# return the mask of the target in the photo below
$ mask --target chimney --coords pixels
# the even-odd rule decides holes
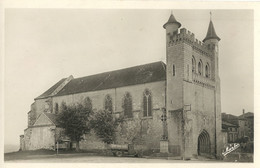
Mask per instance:
[[[245,112],[245,109],[243,109],[243,116]]]

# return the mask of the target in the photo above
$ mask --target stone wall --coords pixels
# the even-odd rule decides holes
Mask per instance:
[[[36,99],[35,102],[35,108],[37,118],[42,112],[52,112],[52,107],[51,98],[46,98],[42,99]]]
[[[125,93],[128,92],[131,94],[133,102],[133,111],[142,111],[142,109],[143,93],[145,89],[149,89],[151,91],[152,95],[153,109],[156,109],[161,108],[165,106],[165,81],[161,81],[157,82],[143,84],[116,88],[103,90],[87,92],[68,95],[63,96],[59,96],[53,97],[53,109],[56,103],[57,103],[60,107],[63,101],[64,102],[68,105],[76,103],[83,103],[84,99],[88,96],[92,101],[92,103],[93,109],[97,110],[104,109],[105,96],[108,94],[111,96],[113,103],[113,112],[115,113],[119,113],[123,112],[122,104]],[[45,103],[43,102],[39,102],[40,104]]]
[[[185,91],[184,92],[184,104],[189,105],[191,105],[191,111],[187,111],[185,115],[185,125],[186,125],[185,129],[185,133],[186,145],[185,144],[186,151],[186,155],[189,156],[197,155],[198,147],[198,138],[201,132],[204,130],[208,132],[210,138],[211,150],[211,154],[214,155],[215,149],[215,122],[214,99],[214,90],[199,85],[186,82],[184,84]]]
[[[57,103],[60,107],[63,101],[68,105],[79,103],[83,103],[84,99],[88,97],[92,100],[92,104],[94,111],[97,111],[104,108],[105,97],[108,93],[111,97],[113,102],[113,113],[115,116],[124,115],[122,106],[125,93],[128,92],[132,95],[133,113],[133,118],[129,118],[125,119],[121,125],[119,125],[117,134],[116,135],[116,143],[120,144],[124,144],[133,143],[143,145],[143,149],[159,149],[159,145],[160,139],[162,135],[162,124],[161,120],[162,110],[165,106],[165,81],[159,81],[161,82],[156,82],[137,85],[118,88],[76,94],[54,97],[53,98],[53,106]],[[84,140],[80,141],[80,148],[84,150],[85,149],[102,149],[106,148],[105,144],[95,136],[96,135],[92,132],[84,136]],[[148,117],[143,117],[143,93],[146,89],[150,89],[152,96],[152,116]]]
[[[207,63],[210,69],[212,64],[212,59],[210,55],[202,51],[196,49],[193,45],[189,44],[185,44],[184,61],[184,74],[183,93],[184,97],[183,101],[184,105],[191,105],[191,111],[184,112],[185,128],[185,157],[191,157],[198,154],[198,138],[201,132],[205,131],[209,134],[210,142],[210,150],[212,155],[216,154],[215,153],[215,148],[216,144],[215,139],[216,126],[215,106],[215,81],[211,79],[213,71],[210,71],[210,77],[206,78],[205,73],[205,67]],[[202,75],[198,74],[198,62],[202,60]],[[192,57],[196,58],[195,59],[195,72],[192,72]]]
[[[20,149],[18,150],[24,151],[25,149],[25,144],[24,135],[20,135]]]
[[[172,153],[182,153],[182,150],[185,150],[185,157],[191,157],[198,154],[198,138],[201,132],[205,131],[209,134],[210,142],[210,152],[214,156],[216,144],[215,133],[217,133],[217,136],[221,136],[216,130],[216,125],[220,123],[215,120],[219,121],[219,117],[220,101],[218,99],[218,91],[215,91],[216,85],[220,84],[211,77],[215,76],[215,71],[212,71],[212,67],[215,67],[215,63],[212,57],[215,56],[211,51],[207,50],[206,45],[197,43],[194,43],[194,35],[185,32],[183,29],[182,32],[176,36],[171,43],[167,46],[167,100],[168,122],[169,146],[169,151]],[[192,72],[192,57],[196,58],[196,68],[195,72]],[[207,63],[209,65],[210,77],[205,77],[205,67]],[[198,63],[201,59],[202,63],[202,74],[198,75]],[[183,111],[185,105],[191,105],[191,111]],[[173,75],[173,64],[175,67],[175,75]],[[182,114],[184,118],[184,124],[182,124]]]
[[[184,66],[184,50],[185,52],[187,46],[185,46],[183,42],[179,41],[179,42],[167,48],[167,108],[166,108],[168,115],[167,113],[168,120],[167,118],[168,130],[169,148],[169,152],[176,154],[180,154],[181,152],[182,139],[181,124],[181,112],[173,112],[175,111],[183,108],[183,88]],[[173,75],[173,64],[175,67],[175,75]]]
[[[25,149],[28,150],[44,149],[48,149],[52,150],[54,149],[55,139],[55,126],[40,126],[36,127],[31,127],[26,129],[25,132],[24,136],[25,144]]]
[[[29,150],[30,148],[31,142],[30,144],[31,135],[32,131],[31,128],[28,128],[24,130],[24,142],[25,146],[24,144],[24,150]]]
[[[238,134],[239,138],[240,138],[244,137],[246,134],[245,124],[246,120],[238,120],[239,127],[238,131],[240,132]]]

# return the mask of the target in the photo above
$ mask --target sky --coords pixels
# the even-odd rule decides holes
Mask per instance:
[[[54,9],[5,9],[5,38],[4,87],[5,91],[4,100],[5,105],[4,114],[4,144],[19,144],[19,137],[27,126],[27,114],[35,98],[44,92],[61,79],[73,75],[75,78],[94,74],[153,62],[166,60],[166,33],[162,26],[169,18],[171,10],[146,9]],[[238,115],[242,115],[242,109],[253,112],[254,80],[254,66],[253,11],[249,10],[211,10],[213,23],[217,34],[221,39],[219,43],[219,64],[221,84],[221,94],[222,112]],[[210,10],[173,10],[174,16],[185,28],[194,33],[196,38],[202,41],[206,35],[210,17]]]

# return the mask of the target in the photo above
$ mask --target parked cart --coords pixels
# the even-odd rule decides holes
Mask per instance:
[[[142,157],[143,155],[143,153],[141,149],[137,150],[136,148],[135,150],[135,145],[133,144],[125,144],[121,145],[117,144],[110,144],[110,148],[114,156],[120,157],[125,156],[129,156]]]

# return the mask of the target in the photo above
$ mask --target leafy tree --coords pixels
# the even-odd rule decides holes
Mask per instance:
[[[117,127],[122,120],[122,118],[114,118],[112,113],[109,111],[103,110],[101,110],[94,114],[94,115],[90,123],[91,123],[91,129],[92,127],[98,137],[104,142],[108,144],[110,144],[114,142],[115,140],[115,135]]]
[[[61,113],[58,114],[58,123],[60,127],[64,128],[64,131],[65,133],[71,140],[76,142],[76,149],[78,152],[79,148],[79,142],[82,138],[82,135],[89,132],[90,130],[90,126],[89,122],[90,116],[92,113],[92,107],[86,106],[85,104],[83,105],[80,104],[67,106],[64,102],[63,102],[61,106]]]

